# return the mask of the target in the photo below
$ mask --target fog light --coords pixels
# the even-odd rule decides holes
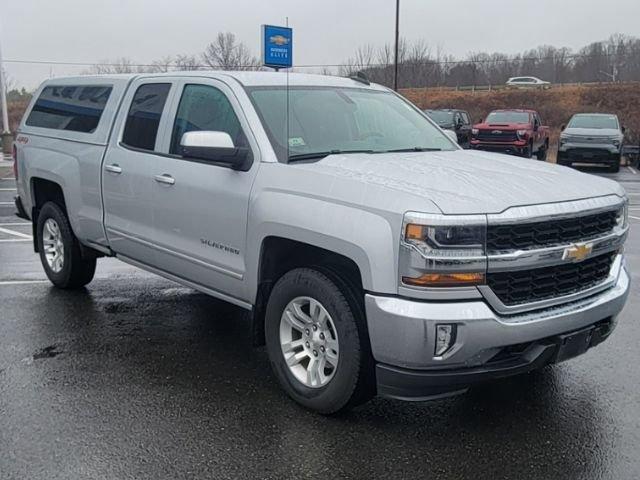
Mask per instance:
[[[456,325],[452,324],[444,324],[440,325],[436,325],[436,335],[435,356],[440,357],[446,353],[454,345],[456,338]]]

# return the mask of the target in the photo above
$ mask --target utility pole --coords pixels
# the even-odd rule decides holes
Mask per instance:
[[[12,138],[9,128],[6,94],[6,79],[2,60],[1,45],[0,48],[0,95],[2,111],[2,152],[5,153],[11,153],[12,145]]]
[[[396,0],[396,10],[395,33],[395,42],[394,77],[394,83],[393,81],[394,90],[397,91],[398,89],[398,65],[399,43],[399,22],[400,4],[400,0]]]

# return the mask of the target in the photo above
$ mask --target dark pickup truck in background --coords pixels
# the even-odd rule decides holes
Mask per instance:
[[[458,144],[464,148],[469,148],[471,131],[472,126],[469,113],[467,111],[456,109],[430,109],[424,111],[433,121],[437,123],[440,128],[453,131],[456,133]]]
[[[534,155],[540,160],[546,160],[549,147],[549,127],[543,126],[539,114],[532,110],[512,109],[514,110],[493,110],[484,121],[473,126],[471,133],[470,148],[475,149],[507,153],[530,158]]]

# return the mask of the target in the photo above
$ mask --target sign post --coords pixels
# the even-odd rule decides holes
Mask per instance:
[[[262,25],[262,33],[261,37],[262,45],[262,61],[263,65],[278,70],[281,68],[290,68],[292,65],[293,55],[293,42],[292,29],[288,27],[275,26],[271,25]]]

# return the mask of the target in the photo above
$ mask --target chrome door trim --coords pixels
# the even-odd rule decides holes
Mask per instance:
[[[236,298],[188,280],[165,271],[122,255],[116,255],[117,258],[133,266],[137,267],[155,274],[185,286],[230,303],[250,311],[254,308],[251,303]]]
[[[233,271],[224,268],[195,258],[158,245],[149,241],[136,237],[112,228],[107,228],[108,232],[127,238],[127,239],[141,244],[145,246],[177,257],[207,268],[221,274],[226,275],[238,280],[243,280],[244,274]]]
[[[159,175],[154,175],[154,179],[156,182],[168,185],[174,185],[175,183],[175,179],[171,176],[168,174],[163,174]]]
[[[104,167],[106,171],[116,174],[121,174],[123,170],[122,169],[118,164],[109,164]]]

